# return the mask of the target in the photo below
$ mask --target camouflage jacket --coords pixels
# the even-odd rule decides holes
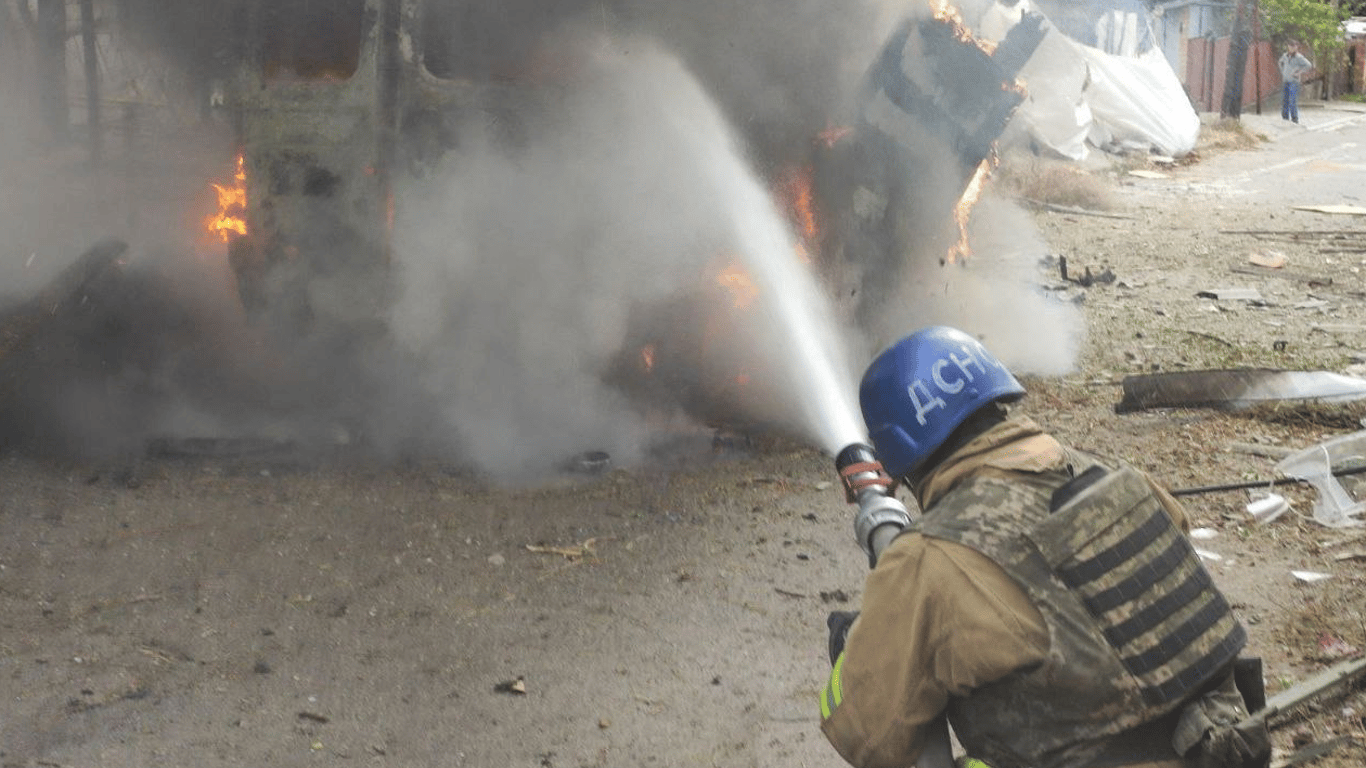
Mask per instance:
[[[1244,634],[1181,533],[1186,523],[1179,506],[1136,471],[1103,472],[1102,483],[1059,507],[1053,494],[1098,461],[1060,445],[1027,419],[1011,419],[961,449],[920,484],[918,497],[926,513],[915,530],[891,545],[870,580],[862,611],[823,700],[823,729],[841,754],[856,765],[907,765],[919,754],[921,732],[938,707],[948,713],[960,740],[971,755],[999,768],[1085,766],[1106,748],[1108,737],[1173,712],[1212,682],[1218,682],[1244,642]]]

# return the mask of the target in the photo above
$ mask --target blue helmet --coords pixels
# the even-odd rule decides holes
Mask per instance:
[[[1012,374],[974,338],[959,330],[938,325],[914,332],[881,353],[869,366],[860,385],[860,404],[866,425],[880,461],[891,476],[899,479],[918,467],[976,410],[997,400],[1016,400],[1026,392]]]

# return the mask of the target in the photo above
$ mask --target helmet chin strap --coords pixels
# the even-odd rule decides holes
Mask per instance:
[[[907,473],[906,478],[907,483],[912,492],[917,494],[924,480],[946,459],[986,431],[1006,420],[1008,415],[1005,407],[999,402],[991,402],[975,411],[956,428],[942,444],[938,447],[916,468]]]

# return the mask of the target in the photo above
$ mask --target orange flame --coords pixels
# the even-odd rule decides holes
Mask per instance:
[[[786,174],[780,185],[780,194],[788,209],[804,240],[811,242],[817,237],[818,227],[814,204],[813,179],[813,169],[809,166],[792,170]]]
[[[225,243],[229,242],[231,234],[242,235],[247,234],[247,226],[244,216],[246,205],[246,178],[243,155],[239,154],[236,159],[236,167],[233,186],[226,186],[215,183],[210,183],[217,194],[219,211],[205,220],[205,225],[208,232],[217,236]]]
[[[647,374],[652,372],[655,364],[655,348],[653,344],[648,344],[640,351],[641,361]]]
[[[827,148],[834,146],[854,131],[853,127],[847,126],[832,126],[820,131],[817,135],[817,140]]]
[[[818,250],[820,230],[814,191],[814,169],[810,166],[791,169],[780,178],[775,190],[775,194],[793,224],[798,230],[799,240],[794,249],[799,259],[805,263],[811,263],[811,252]]]
[[[734,308],[741,309],[747,307],[754,301],[758,293],[758,289],[747,273],[737,265],[732,265],[717,275],[717,283],[731,293]]]
[[[948,23],[951,27],[955,37],[961,42],[974,45],[983,51],[989,54],[993,53],[996,47],[996,43],[990,41],[977,39],[973,36],[958,9],[945,0],[929,0],[929,5],[935,19]]]
[[[991,160],[987,159],[979,165],[954,209],[954,218],[958,231],[958,241],[949,249],[946,260],[949,264],[971,255],[968,239],[968,224],[972,209],[978,201],[991,167]]]

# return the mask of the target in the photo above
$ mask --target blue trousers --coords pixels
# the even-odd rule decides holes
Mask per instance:
[[[1282,114],[1282,118],[1291,120],[1296,123],[1299,123],[1298,103],[1298,94],[1300,83],[1291,81],[1283,83]]]

